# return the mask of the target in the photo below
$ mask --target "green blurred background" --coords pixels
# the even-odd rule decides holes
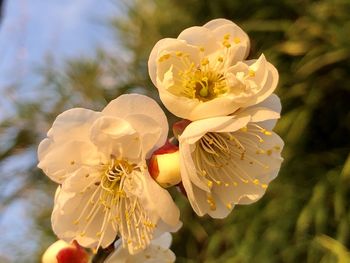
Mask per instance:
[[[181,210],[184,226],[174,237],[172,249],[177,254],[177,262],[341,262],[350,262],[350,56],[350,0],[323,0],[319,1],[287,0],[212,1],[206,0],[127,0],[118,2],[122,7],[124,14],[108,22],[115,32],[117,42],[122,45],[120,51],[112,54],[107,50],[100,49],[91,57],[73,59],[65,62],[63,69],[50,66],[50,60],[46,61],[42,71],[43,80],[40,87],[43,91],[36,101],[16,103],[16,116],[4,119],[0,124],[0,137],[10,133],[12,137],[0,145],[0,164],[8,163],[29,149],[35,150],[58,113],[72,107],[85,107],[100,111],[110,100],[124,93],[139,92],[160,100],[148,76],[147,59],[153,46],[160,38],[175,37],[186,27],[203,24],[212,19],[222,17],[232,20],[249,34],[251,41],[251,52],[249,58],[257,58],[262,52],[279,71],[280,81],[276,92],[280,97],[283,105],[282,116],[275,130],[285,141],[283,155],[285,159],[279,175],[271,184],[265,196],[258,202],[249,206],[237,206],[228,218],[220,220],[196,216],[187,202],[175,189],[171,191]],[[21,187],[10,194],[0,196],[1,200],[0,213],[6,213],[7,207],[20,198],[30,199],[31,205],[22,221],[33,217],[32,233],[37,246],[27,248],[24,244],[31,241],[31,237],[21,240],[8,251],[16,262],[38,262],[41,254],[49,244],[55,240],[50,224],[53,194],[56,186],[34,166],[30,169],[9,175],[1,174],[0,192],[5,192],[9,176],[21,182]],[[168,114],[170,124],[177,119]],[[1,255],[0,260],[6,262],[6,255]]]

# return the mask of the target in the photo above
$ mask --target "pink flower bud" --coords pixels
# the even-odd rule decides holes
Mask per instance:
[[[151,157],[148,168],[150,173],[154,180],[158,182],[162,187],[170,187],[176,185],[181,182],[180,170],[179,163],[179,154],[178,147],[168,142],[166,144],[154,152]]]
[[[42,257],[42,263],[87,263],[89,258],[87,252],[75,241],[74,240],[73,244],[69,244],[62,240],[58,240],[50,246],[48,248],[45,252]]]

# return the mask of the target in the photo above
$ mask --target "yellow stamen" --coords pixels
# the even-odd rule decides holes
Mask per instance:
[[[234,41],[235,44],[237,44],[241,42],[240,38],[238,37],[234,37],[233,41]]]

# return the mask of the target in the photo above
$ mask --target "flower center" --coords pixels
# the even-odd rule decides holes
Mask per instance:
[[[102,188],[105,190],[107,195],[112,194],[116,196],[123,194],[122,179],[124,180],[126,175],[130,174],[133,170],[136,165],[130,163],[124,160],[118,160],[112,159],[111,163],[102,176],[101,181],[100,183]]]
[[[223,74],[214,70],[210,68],[207,58],[200,66],[195,67],[191,66],[187,70],[178,72],[182,80],[182,88],[183,86],[182,94],[187,97],[193,99],[195,98],[201,101],[208,101],[218,97],[225,94],[228,90],[225,78]]]
[[[144,169],[143,165],[137,165],[124,160],[116,160],[112,155],[109,166],[104,166],[100,179],[91,186],[84,190],[82,194],[87,191],[88,201],[78,217],[73,223],[78,226],[78,230],[83,237],[90,227],[99,230],[96,234],[99,241],[95,251],[101,246],[106,235],[111,235],[106,231],[114,231],[119,232],[123,243],[123,247],[127,247],[132,254],[134,251],[145,248],[152,238],[153,229],[157,226],[150,220],[149,215],[138,198],[135,192],[141,190],[137,180],[139,175],[141,176]]]
[[[162,63],[170,59],[174,59],[176,62],[171,65],[175,71],[176,85],[167,89],[176,96],[183,96],[192,99],[197,99],[204,102],[211,100],[226,94],[229,90],[226,79],[224,75],[225,62],[225,57],[219,56],[211,62],[207,57],[203,57],[197,66],[192,60],[191,62],[189,54],[179,51],[176,52],[166,53],[159,58],[157,62]]]
[[[168,86],[167,90],[175,96],[183,96],[192,99],[196,99],[202,102],[206,102],[225,95],[231,91],[230,85],[225,76],[226,70],[230,65],[233,50],[231,49],[235,45],[240,45],[241,41],[240,37],[233,37],[228,33],[223,36],[221,43],[221,52],[217,53],[217,56],[210,55],[210,57],[205,56],[205,47],[199,47],[199,53],[200,61],[195,63],[191,59],[189,53],[180,51],[164,52],[158,59],[158,63],[165,63],[170,68],[167,72],[173,73],[172,79],[169,83],[175,82]],[[242,90],[242,86],[239,82],[235,87],[240,93]],[[247,76],[252,77],[253,71]],[[249,77],[244,76],[244,80]]]

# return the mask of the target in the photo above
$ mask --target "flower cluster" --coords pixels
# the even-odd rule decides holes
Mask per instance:
[[[258,59],[247,60],[250,44],[247,34],[233,22],[223,19],[216,19],[200,27],[192,27],[185,30],[175,39],[171,38],[162,39],[156,44],[151,52],[148,63],[150,78],[159,92],[160,99],[168,110],[181,119],[173,125],[174,138],[168,142],[168,125],[166,117],[156,102],[147,97],[135,94],[123,95],[112,101],[100,112],[78,108],[69,110],[59,115],[38,149],[39,167],[58,185],[52,217],[52,227],[58,237],[68,242],[76,242],[81,246],[95,249],[108,247],[118,239],[116,251],[108,258],[106,262],[124,262],[121,258],[133,257],[134,262],[141,262],[146,254],[152,255],[153,262],[159,262],[166,254],[167,262],[174,262],[175,256],[169,249],[171,237],[164,233],[177,231],[181,226],[178,208],[165,188],[177,185],[184,191],[194,211],[200,216],[207,214],[214,218],[225,218],[237,204],[249,204],[261,198],[270,183],[277,175],[282,162],[281,153],[284,141],[272,130],[280,116],[281,106],[279,99],[273,92],[278,84],[278,71],[262,54]],[[155,241],[161,234],[168,241]]]

